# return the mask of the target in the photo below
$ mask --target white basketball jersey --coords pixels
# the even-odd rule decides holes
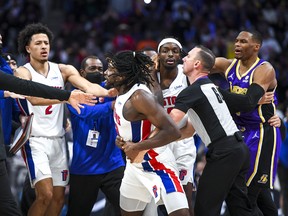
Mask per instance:
[[[166,109],[167,113],[170,113],[175,104],[176,97],[177,97],[180,92],[188,86],[188,81],[186,76],[183,72],[183,65],[178,65],[178,73],[176,78],[170,85],[168,89],[166,89],[162,90],[164,101],[164,108]],[[160,78],[161,77],[158,77],[158,81]],[[160,75],[159,73],[158,75]]]
[[[65,133],[63,126],[64,110],[64,104],[58,104],[42,106],[33,106],[27,99],[28,110],[29,108],[29,113],[34,113],[34,117],[33,121],[31,134],[32,136],[51,137],[62,137]],[[44,84],[55,88],[64,89],[64,83],[62,75],[57,63],[48,62],[49,66],[49,71],[47,77],[45,77],[39,73],[34,70],[30,63],[27,63],[23,66],[30,71],[32,77],[32,81]]]
[[[192,171],[196,157],[196,148],[193,137],[189,137],[180,141],[176,141],[172,142],[168,145],[169,147],[172,151],[176,159],[177,164],[179,171],[183,170],[181,169],[186,169]],[[166,110],[169,114],[174,107],[176,98],[182,90],[188,87],[188,81],[186,76],[183,72],[183,65],[178,65],[178,72],[177,76],[170,85],[168,89],[166,89],[162,90],[164,102],[164,107]],[[160,80],[160,75],[158,72],[158,80]],[[181,182],[183,180],[180,173],[180,178]],[[184,182],[187,182],[186,177]],[[193,95],[190,96],[193,97]]]
[[[135,84],[128,92],[122,95],[118,96],[115,102],[114,116],[114,120],[116,125],[116,129],[118,133],[125,141],[129,141],[138,142],[144,139],[149,135],[153,128],[152,124],[147,120],[142,120],[133,122],[129,121],[126,120],[123,115],[123,109],[126,102],[136,90],[142,89],[152,94],[148,87],[142,84]]]
[[[123,115],[123,109],[126,102],[136,90],[142,89],[152,94],[148,87],[146,85],[142,84],[135,84],[128,92],[122,95],[118,96],[115,102],[114,117],[117,133],[126,141],[139,142],[147,138],[155,127],[149,120],[143,120],[135,121],[131,122],[126,120]],[[167,147],[164,146],[155,148],[153,149],[159,154],[164,151]]]

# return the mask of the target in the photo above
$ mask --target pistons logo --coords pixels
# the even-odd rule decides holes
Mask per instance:
[[[158,196],[158,190],[156,185],[154,185],[152,189],[154,194],[154,197],[157,198]]]
[[[104,97],[99,97],[99,99],[98,99],[100,103],[103,103],[104,101]]]
[[[187,174],[187,170],[182,169],[182,170],[179,171],[179,178],[182,182],[184,179]]]
[[[68,177],[69,172],[67,171],[69,170],[63,170],[62,172],[61,170],[62,176],[62,181],[66,181]]]

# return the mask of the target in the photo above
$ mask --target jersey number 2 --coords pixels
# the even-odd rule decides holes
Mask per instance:
[[[52,112],[51,108],[52,110],[52,105],[49,105],[45,110],[45,115],[50,115]]]

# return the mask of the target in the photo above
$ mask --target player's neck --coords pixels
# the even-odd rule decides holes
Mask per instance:
[[[33,67],[35,71],[41,74],[46,77],[49,71],[49,66],[48,61],[39,61],[32,59],[30,61],[31,66]]]
[[[162,68],[160,65],[160,73],[161,77],[175,79],[177,76],[178,72],[178,68],[177,66],[175,67],[166,67],[162,66]]]
[[[241,66],[244,68],[248,69],[255,63],[258,58],[258,56],[253,56],[248,59],[241,59],[240,63],[240,67]]]
[[[164,89],[169,88],[170,84],[175,80],[178,74],[178,68],[177,67],[173,68],[164,68],[160,69],[160,82],[159,80],[161,88]]]

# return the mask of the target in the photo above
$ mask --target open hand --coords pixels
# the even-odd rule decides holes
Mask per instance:
[[[68,102],[79,114],[81,113],[80,108],[83,108],[83,105],[80,104],[86,104],[91,106],[97,103],[96,97],[93,95],[89,93],[85,93],[79,90],[73,90],[71,93],[70,98],[69,96]]]

